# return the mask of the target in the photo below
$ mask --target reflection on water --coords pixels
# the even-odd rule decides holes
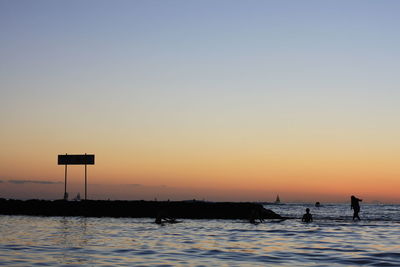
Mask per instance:
[[[61,259],[59,263],[68,264],[83,264],[90,263],[90,256],[85,254],[85,248],[87,247],[89,239],[87,233],[87,218],[83,217],[75,218],[71,218],[63,217],[59,219],[59,228],[55,227],[54,235],[56,244],[54,245],[61,249]]]
[[[268,223],[253,225],[243,221],[235,220],[187,220],[179,224],[160,226],[153,223],[153,219],[109,218],[57,217],[0,216],[0,264],[9,266],[54,265],[143,265],[147,266],[160,265],[184,265],[263,266],[270,264],[305,266],[316,265],[357,265],[362,264],[382,266],[400,266],[400,222],[395,220],[364,220],[358,223],[347,219],[347,206],[334,205],[330,208],[344,217],[338,220],[324,217],[328,211],[311,209],[315,215],[315,222],[308,224],[301,223],[298,219],[285,221],[280,223]],[[279,211],[286,211],[288,215],[301,215],[306,205],[283,205],[269,208]],[[383,208],[371,206],[372,212],[368,207],[364,207],[364,217],[369,213],[376,215]],[[398,205],[385,208],[399,213]]]

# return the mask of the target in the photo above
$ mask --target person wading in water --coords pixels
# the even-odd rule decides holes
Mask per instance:
[[[360,210],[360,206],[359,202],[363,201],[361,200],[363,199],[359,199],[354,196],[351,196],[351,209],[355,210],[354,211],[353,217],[353,221],[354,221],[356,217],[359,220],[361,220],[358,214],[359,214]]]
[[[302,218],[302,222],[304,222],[308,223],[313,221],[312,214],[310,214],[310,209],[308,208],[306,208],[306,212],[303,216]]]

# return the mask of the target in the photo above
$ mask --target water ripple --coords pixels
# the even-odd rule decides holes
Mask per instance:
[[[350,219],[331,220],[324,217],[320,209],[313,224],[304,224],[298,220],[289,220],[279,223],[266,223],[254,225],[238,220],[185,220],[182,224],[160,226],[154,224],[152,219],[108,218],[54,217],[0,216],[0,265],[11,266],[55,266],[80,266],[85,265],[108,266],[171,266],[182,265],[205,266],[215,265],[222,266],[263,266],[267,265],[300,266],[364,265],[375,266],[400,266],[400,225],[396,213],[400,214],[398,206],[380,207],[376,211],[366,209],[366,213],[379,217],[379,212],[386,214],[383,220],[366,220],[354,223]],[[307,205],[291,206],[278,208],[292,215],[296,212],[301,213]],[[331,206],[333,217],[347,211],[348,206]],[[387,221],[386,218],[394,218],[394,221]]]

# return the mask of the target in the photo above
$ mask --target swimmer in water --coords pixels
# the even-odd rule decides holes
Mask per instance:
[[[312,214],[310,214],[310,209],[308,208],[306,208],[306,212],[303,216],[302,218],[302,222],[304,222],[308,223],[313,221]]]

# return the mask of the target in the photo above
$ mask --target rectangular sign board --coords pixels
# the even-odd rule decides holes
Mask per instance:
[[[58,155],[58,165],[94,165],[95,163],[95,155],[83,154],[81,155]]]

